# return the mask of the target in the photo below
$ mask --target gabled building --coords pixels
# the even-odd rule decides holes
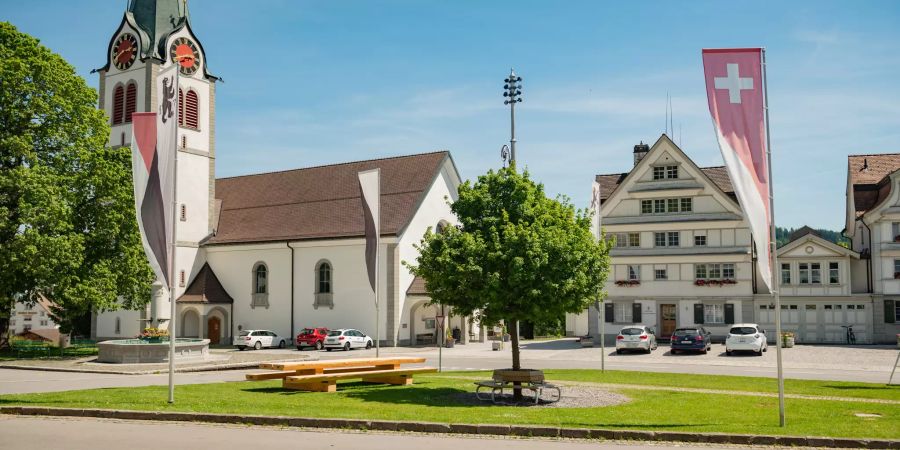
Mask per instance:
[[[753,320],[753,299],[756,283],[756,268],[753,262],[753,246],[749,228],[743,216],[724,167],[699,168],[667,135],[663,135],[651,146],[642,143],[634,147],[634,167],[628,172],[596,176],[594,187],[600,198],[600,222],[607,238],[615,240],[615,248],[611,252],[611,270],[607,281],[603,317],[607,342],[612,339],[623,325],[640,324],[652,326],[660,337],[668,337],[676,327],[702,325],[719,337],[726,335],[730,324]],[[572,335],[597,334],[599,315],[586,313],[567,316],[567,332]]]
[[[900,333],[900,153],[882,154],[850,155],[848,159],[845,234],[851,241],[851,248],[860,254],[862,263],[853,271],[853,276],[865,279],[867,292],[871,293],[873,298],[872,329],[873,338],[876,343],[889,343],[895,341],[895,336]]]

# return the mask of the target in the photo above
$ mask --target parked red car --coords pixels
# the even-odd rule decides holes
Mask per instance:
[[[298,350],[302,350],[305,347],[313,347],[317,350],[321,350],[323,347],[325,338],[329,330],[326,328],[321,327],[319,328],[305,328],[296,336],[296,346]]]

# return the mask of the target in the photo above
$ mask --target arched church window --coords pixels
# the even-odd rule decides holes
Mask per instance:
[[[267,269],[265,265],[261,264],[256,267],[255,274],[254,293],[259,294],[263,294],[267,293]]]
[[[252,282],[251,307],[262,307],[269,308],[268,297],[268,269],[264,262],[258,262],[253,266],[252,273]]]
[[[125,92],[124,86],[120,85],[115,87],[113,96],[112,109],[112,125],[121,124],[123,121]]]
[[[135,82],[129,82],[126,89],[125,93],[124,106],[124,113],[123,123],[132,123],[132,114],[136,111],[136,107],[137,87]]]
[[[322,259],[315,265],[315,291],[314,296],[315,300],[313,305],[315,309],[322,307],[334,308],[333,295],[333,269],[331,263],[327,260]]]

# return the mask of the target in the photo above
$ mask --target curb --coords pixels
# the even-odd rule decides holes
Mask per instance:
[[[324,428],[445,434],[453,433],[460,434],[529,437],[557,437],[574,439],[626,440],[751,445],[844,448],[900,449],[900,440],[880,440],[814,437],[672,432],[545,427],[538,426],[472,424],[452,424],[428,422],[406,422],[398,421],[267,416],[203,413],[89,409],[10,406],[0,406],[0,414],[33,416],[88,417],[127,420],[142,420],[219,423],[310,428]]]

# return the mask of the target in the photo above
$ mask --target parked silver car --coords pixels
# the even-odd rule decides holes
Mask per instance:
[[[626,350],[631,351],[638,350],[646,353],[650,353],[658,347],[656,336],[652,328],[645,326],[630,326],[622,329],[616,337],[616,350],[617,354],[621,354]]]
[[[245,330],[240,332],[239,336],[234,337],[233,341],[233,345],[237,347],[241,351],[247,348],[252,348],[259,350],[264,347],[272,347],[285,348],[287,342],[291,342],[269,330]]]
[[[338,329],[329,331],[325,339],[324,344],[325,349],[330,352],[335,349],[341,349],[348,351],[352,348],[361,348],[370,349],[374,344],[372,338],[358,330],[352,329]]]

